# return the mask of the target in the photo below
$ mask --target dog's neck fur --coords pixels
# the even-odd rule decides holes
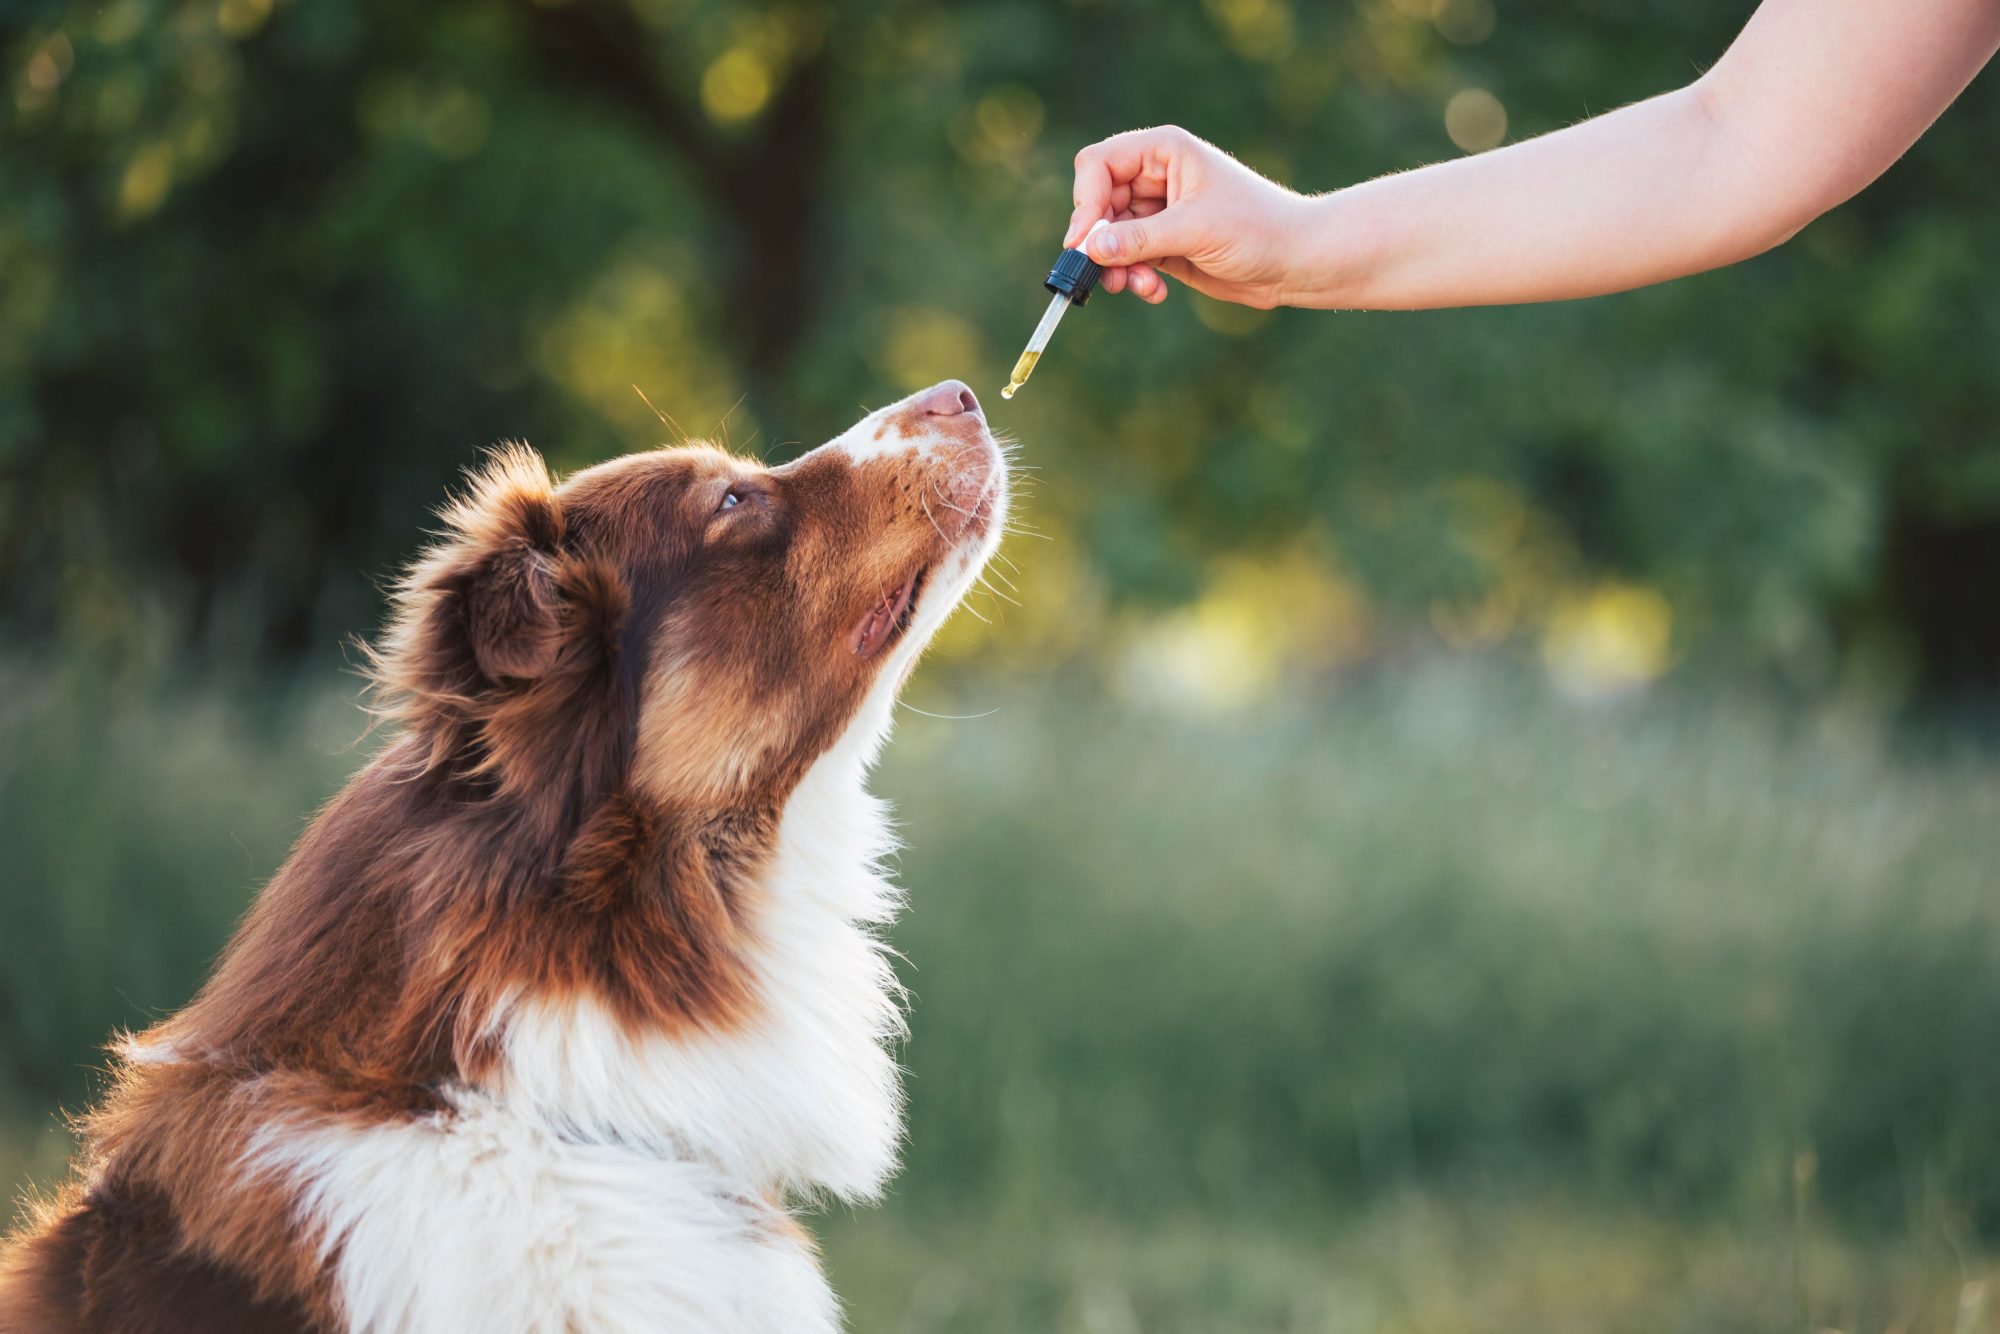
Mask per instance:
[[[725,1033],[633,1034],[592,998],[509,997],[488,1019],[503,1055],[482,1088],[514,1111],[567,1136],[707,1159],[748,1187],[770,1193],[825,1190],[849,1199],[873,1196],[893,1169],[901,1122],[897,1069],[885,1045],[903,1033],[902,995],[878,934],[899,908],[900,893],[876,868],[893,845],[885,810],[863,784],[888,725],[889,691],[878,690],[834,747],[812,764],[787,801],[748,927],[754,941],[746,956],[756,1003],[743,1024]]]

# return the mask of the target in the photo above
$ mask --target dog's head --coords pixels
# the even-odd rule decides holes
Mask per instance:
[[[666,808],[706,814],[782,798],[809,765],[858,723],[877,734],[916,656],[971,585],[998,542],[1008,494],[1004,460],[971,390],[949,381],[871,414],[844,434],[778,469],[697,444],[626,456],[553,483],[540,458],[524,446],[500,449],[445,512],[446,532],[399,586],[395,620],[373,658],[377,685],[431,766],[448,765],[501,789],[524,793],[557,784],[587,796],[625,786]]]

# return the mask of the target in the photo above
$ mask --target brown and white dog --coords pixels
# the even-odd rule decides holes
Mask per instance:
[[[901,1032],[901,998],[878,935],[899,904],[876,865],[891,843],[882,808],[863,788],[902,681],[998,544],[1007,497],[1005,463],[970,390],[950,381],[887,408],[789,465],[771,470],[702,445],[663,449],[592,467],[556,486],[532,450],[500,449],[444,514],[448,529],[404,579],[372,668],[399,733],[307,829],[191,1005],[119,1047],[113,1087],[87,1119],[74,1182],[0,1253],[0,1331],[184,1331],[823,1331],[838,1328],[837,1305],[786,1202],[808,1193],[871,1198],[894,1168],[901,1126],[898,1071],[885,1045]]]

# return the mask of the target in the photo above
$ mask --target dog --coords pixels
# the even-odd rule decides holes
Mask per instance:
[[[774,469],[698,444],[630,455],[555,481],[526,445],[498,448],[443,512],[444,531],[395,587],[391,620],[368,658],[378,709],[396,729],[381,751],[310,824],[186,1009],[116,1044],[109,1091],[83,1119],[73,1179],[0,1251],[0,1327],[6,1334],[315,1332],[835,1331],[840,1311],[792,1205],[807,1197],[874,1198],[895,1167],[901,1134],[900,1076],[888,1046],[902,1034],[903,999],[880,939],[900,899],[877,865],[892,844],[883,808],[864,788],[902,683],[999,543],[1009,494],[1006,461],[971,390],[952,380],[873,413],[838,438]]]

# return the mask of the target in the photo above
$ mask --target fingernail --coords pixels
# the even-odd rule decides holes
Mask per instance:
[[[1086,244],[1096,257],[1106,259],[1115,258],[1120,251],[1119,236],[1115,231],[1107,231],[1100,234],[1096,229],[1086,236]],[[1105,224],[1099,224],[1100,228]]]

